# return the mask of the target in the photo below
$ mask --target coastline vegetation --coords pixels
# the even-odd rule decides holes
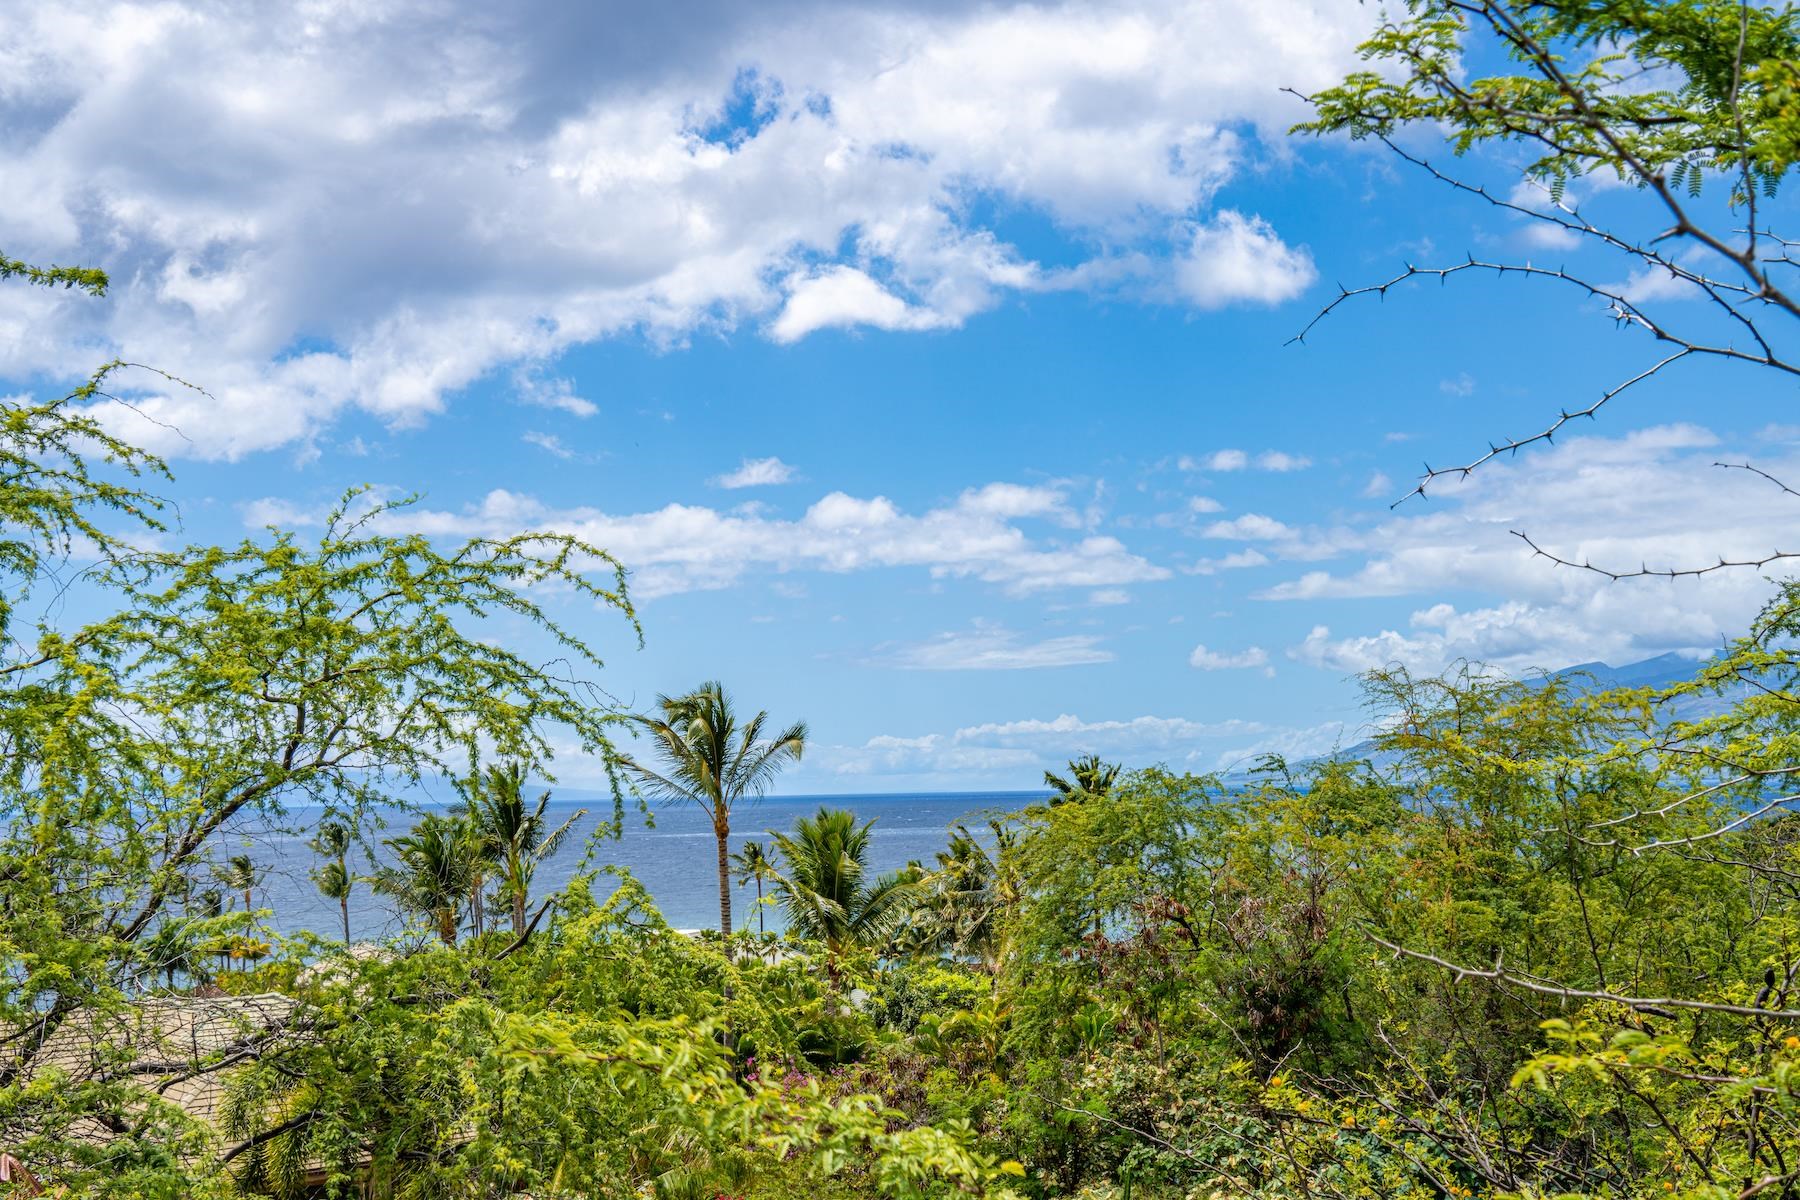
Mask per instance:
[[[935,861],[872,879],[866,821],[825,809],[735,863],[789,918],[781,939],[733,925],[727,840],[735,819],[806,747],[807,727],[741,719],[717,682],[629,715],[597,685],[603,655],[543,600],[572,594],[637,636],[625,569],[602,548],[550,532],[446,546],[406,529],[406,501],[347,494],[314,539],[279,528],[236,545],[172,548],[165,465],[94,415],[135,364],[113,362],[58,402],[0,401],[0,1194],[124,1197],[644,1197],[656,1200],[1225,1197],[1789,1197],[1800,1193],[1800,795],[1800,584],[1784,583],[1749,633],[1673,688],[1590,694],[1569,678],[1511,680],[1468,665],[1436,678],[1385,670],[1365,678],[1376,736],[1357,751],[1301,763],[1270,757],[1232,780],[1087,757],[1046,778],[1054,796],[978,829],[955,828]],[[1673,211],[1671,235],[1736,263],[1725,283],[1649,241],[1621,247],[1728,304],[1719,321],[1745,326],[1729,349],[1680,338],[1619,295],[1620,319],[1678,347],[1667,361],[1728,359],[1794,374],[1753,321],[1797,312],[1777,273],[1792,246],[1756,224],[1794,158],[1796,38],[1792,12],[1704,0],[1549,3],[1410,0],[1366,47],[1377,68],[1318,98],[1312,130],[1385,140],[1405,157],[1408,126],[1448,125],[1457,147],[1530,144],[1552,221],[1578,237],[1608,237],[1564,200],[1567,186],[1609,170]],[[565,835],[524,792],[563,748],[593,757],[618,780],[609,831],[622,832],[629,795],[704,806],[716,837],[720,930],[679,935],[634,880],[585,872],[552,896],[533,890],[535,868]],[[342,907],[345,938],[269,936],[254,861],[218,856],[220,831],[304,803],[320,810],[318,887]],[[387,835],[394,866],[362,880],[351,857],[397,819],[393,791],[426,778],[458,781],[466,807]],[[372,888],[400,900],[427,936],[376,947],[348,945],[351,907]],[[1747,255],[1711,244],[1689,198],[1722,176],[1751,236]],[[23,616],[77,564],[106,613],[70,627]],[[104,293],[103,272],[0,260],[0,279]],[[533,632],[542,660],[492,637],[496,616]],[[1468,81],[1463,56],[1505,56],[1520,72]],[[613,740],[626,727],[649,736],[658,761],[630,757]]]

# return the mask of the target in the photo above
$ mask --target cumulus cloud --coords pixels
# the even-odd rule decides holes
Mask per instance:
[[[1317,272],[1307,250],[1288,246],[1264,219],[1225,209],[1212,222],[1195,225],[1187,251],[1176,264],[1176,287],[1196,308],[1213,309],[1244,302],[1274,304],[1295,298],[1316,280]]]
[[[1261,217],[1211,207],[1216,193],[1278,140],[1293,111],[1274,83],[1309,89],[1342,77],[1373,15],[1325,0],[1125,0],[1115,5],[1005,3],[955,8],[914,0],[871,8],[801,0],[624,11],[613,5],[426,3],[279,6],[240,12],[188,0],[129,7],[98,0],[52,0],[0,12],[7,145],[0,149],[0,205],[8,215],[8,252],[39,261],[97,261],[114,273],[106,302],[13,288],[0,298],[0,377],[55,376],[99,354],[159,363],[205,383],[217,401],[144,384],[137,396],[149,415],[184,432],[159,448],[227,458],[306,439],[350,411],[402,428],[430,418],[458,391],[501,370],[542,371],[572,346],[626,334],[674,345],[696,332],[750,327],[785,342],[835,326],[918,331],[955,326],[1015,293],[1051,288],[1131,289],[1204,308],[1289,299],[1313,277],[1310,260]],[[985,223],[992,212],[1042,212],[1075,250],[1105,244],[1101,258],[1045,269]],[[519,399],[589,416],[595,404],[553,381],[519,389]]]
[[[1427,670],[1467,657],[1519,672],[1597,659],[1624,662],[1670,651],[1704,652],[1744,630],[1771,590],[1761,571],[1718,571],[1697,579],[1639,579],[1618,582],[1534,556],[1516,530],[1562,558],[1622,569],[1688,567],[1729,559],[1757,558],[1787,544],[1797,512],[1793,497],[1745,471],[1719,470],[1716,460],[1745,453],[1695,425],[1650,427],[1618,438],[1583,437],[1513,461],[1492,463],[1466,480],[1435,489],[1432,506],[1403,506],[1365,528],[1267,542],[1272,555],[1298,544],[1344,559],[1344,566],[1304,571],[1259,593],[1265,599],[1308,602],[1385,597],[1416,598],[1411,617],[1371,632],[1333,633],[1322,624],[1288,652],[1297,661],[1346,673],[1395,662]],[[1800,461],[1792,447],[1763,444],[1757,462],[1779,476],[1800,475]]]
[[[1058,769],[1070,759],[1089,753],[1132,765],[1162,762],[1177,769],[1207,772],[1235,769],[1265,753],[1280,753],[1296,759],[1326,753],[1346,740],[1347,726],[1336,721],[1310,726],[1281,726],[1235,719],[1208,723],[1175,716],[1143,715],[1137,717],[1089,719],[1066,713],[1047,718],[1021,718],[917,735],[880,735],[856,746],[824,746],[808,757],[838,776],[882,776],[922,783],[939,781],[967,788],[973,780],[997,786],[1035,785],[1043,770]]]
[[[1197,669],[1209,671],[1260,668],[1268,666],[1268,656],[1265,650],[1257,645],[1238,652],[1221,652],[1212,650],[1203,644],[1195,646],[1189,657],[1189,665]]]
[[[1207,525],[1203,532],[1204,537],[1215,539],[1252,541],[1264,541],[1290,539],[1298,535],[1296,530],[1280,521],[1262,514],[1250,513],[1233,519],[1217,521]]]
[[[1011,629],[979,622],[973,629],[943,633],[918,644],[894,648],[877,658],[883,664],[911,670],[1026,670],[1095,664],[1113,661],[1115,654],[1100,647],[1100,638],[1088,635],[1071,635],[1032,640]]]
[[[866,326],[887,330],[922,330],[940,328],[950,322],[945,315],[911,305],[883,287],[862,270],[847,266],[836,266],[814,274],[790,280],[786,302],[768,330],[776,342],[793,342],[823,328]]]
[[[711,481],[714,486],[727,489],[736,489],[784,484],[794,480],[796,476],[795,468],[775,456],[756,459],[744,459],[737,469],[716,477]]]
[[[1113,536],[1093,534],[1048,537],[1029,533],[1019,523],[1033,519],[1065,531],[1076,521],[1062,490],[1056,487],[996,483],[966,490],[950,502],[916,513],[905,512],[884,496],[864,498],[833,491],[814,502],[796,520],[774,516],[755,506],[724,511],[701,505],[671,504],[650,512],[617,515],[592,507],[552,508],[530,496],[501,489],[490,491],[480,503],[455,510],[407,507],[384,516],[383,526],[438,536],[504,536],[528,529],[564,532],[611,552],[632,571],[633,593],[641,599],[682,592],[730,587],[755,570],[777,573],[803,569],[842,573],[883,568],[919,568],[934,578],[967,578],[998,586],[1011,595],[1025,595],[1066,588],[1099,589],[1169,579],[1171,571],[1134,553]],[[256,526],[273,513],[287,526],[315,523],[320,516],[274,499],[249,505],[245,517]]]
[[[1276,450],[1269,450],[1253,457],[1242,449],[1226,448],[1198,457],[1184,455],[1178,459],[1178,467],[1185,471],[1238,472],[1251,468],[1280,473],[1302,470],[1311,466],[1311,459],[1305,456]],[[1196,511],[1216,511],[1216,508]]]
[[[1274,561],[1257,549],[1253,547],[1217,558],[1202,558],[1184,570],[1191,574],[1206,576],[1215,575],[1222,571],[1245,569],[1265,566]]]
[[[1244,451],[1236,449],[1226,449],[1216,451],[1200,460],[1196,464],[1198,468],[1218,472],[1227,472],[1240,471],[1246,468],[1249,462],[1249,457]]]

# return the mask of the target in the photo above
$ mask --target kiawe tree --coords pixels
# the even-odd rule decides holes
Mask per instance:
[[[1743,375],[1717,371],[1727,366],[1770,372],[1790,385],[1800,375],[1798,231],[1786,227],[1780,191],[1800,153],[1800,17],[1792,7],[1723,0],[1409,0],[1388,11],[1361,50],[1371,67],[1306,98],[1315,112],[1297,131],[1374,141],[1430,180],[1547,236],[1557,249],[1533,260],[1472,253],[1463,258],[1405,266],[1388,279],[1342,290],[1294,340],[1304,340],[1339,306],[1424,281],[1448,283],[1484,277],[1559,290],[1612,327],[1646,335],[1645,355],[1603,392],[1565,400],[1531,433],[1500,438],[1454,466],[1428,465],[1409,497],[1564,433],[1646,382],[1679,370],[1692,390],[1738,387]],[[1567,559],[1517,529],[1532,553],[1611,577],[1699,575],[1735,566],[1762,567],[1800,553],[1782,549],[1733,560],[1636,564]],[[1743,486],[1766,487],[1773,481],[1748,464],[1720,464],[1740,471]],[[1430,137],[1442,137],[1453,162],[1421,148]],[[1622,183],[1641,202],[1618,204]]]
[[[589,643],[555,620],[543,597],[576,597],[635,622],[619,565],[601,550],[566,535],[533,533],[447,545],[406,530],[406,503],[350,492],[309,541],[277,529],[235,545],[146,550],[141,533],[161,531],[165,505],[142,484],[167,472],[159,460],[116,436],[95,414],[128,365],[114,362],[57,402],[0,402],[0,873],[8,903],[0,906],[0,1019],[12,1047],[0,1067],[0,1097],[19,1098],[72,1013],[95,1029],[119,1013],[150,960],[169,962],[170,941],[147,953],[231,829],[305,804],[356,830],[400,787],[428,779],[464,778],[490,755],[542,770],[554,737],[611,764],[612,703],[592,682],[603,661]],[[139,1194],[179,1194],[159,1182],[186,1160],[157,1151],[191,1136],[166,1106],[141,1107],[155,1081],[111,1075],[103,1083],[5,1109],[0,1137],[32,1151],[78,1190],[88,1184]],[[24,619],[35,585],[55,570],[81,575],[103,617],[70,629]],[[113,1160],[144,1165],[97,1175],[76,1127],[97,1112],[121,1131]],[[37,271],[3,260],[0,275],[102,291],[103,275],[47,268]],[[542,656],[496,643],[490,622],[502,618],[537,631]]]
[[[715,839],[721,934],[729,936],[732,929],[729,847],[732,815],[737,808],[762,798],[781,770],[802,758],[807,738],[806,724],[799,722],[770,733],[768,712],[762,711],[742,723],[723,684],[710,681],[687,695],[659,697],[657,713],[635,715],[632,720],[660,762],[660,771],[632,755],[620,760],[639,788],[658,801],[696,803],[709,819]]]

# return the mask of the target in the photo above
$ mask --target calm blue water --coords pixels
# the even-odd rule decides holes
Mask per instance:
[[[1013,811],[1043,797],[1040,792],[770,797],[734,815],[733,851],[773,830],[788,831],[797,819],[823,806],[852,809],[861,821],[873,818],[871,865],[879,874],[916,859],[928,863],[946,843],[948,828],[961,821],[979,827],[987,815]],[[642,817],[629,809],[624,837],[592,846],[589,864],[624,866],[651,892],[668,922],[678,928],[716,928],[718,916],[715,842],[708,822],[696,806],[685,805],[656,809],[653,828],[646,828]],[[342,936],[339,906],[319,894],[309,874],[320,862],[309,846],[308,814],[303,810],[290,813],[286,823],[301,832],[274,832],[265,828],[240,830],[219,845],[219,857],[248,852],[260,867],[260,883],[253,897],[256,906],[273,910],[272,924],[284,934],[308,930],[336,938]],[[589,810],[552,859],[539,867],[533,893],[544,897],[562,889],[590,851],[588,834],[613,811],[608,795],[553,800],[549,812],[556,825],[581,808]],[[405,923],[390,900],[363,885],[352,895],[351,930],[356,939],[378,939],[402,932]],[[733,885],[733,917],[736,927],[756,927],[755,887]],[[374,869],[369,850],[359,849],[352,857],[352,871],[364,874]],[[411,820],[405,813],[392,816],[387,836],[403,832]],[[597,895],[611,894],[611,880],[602,874],[593,885]],[[764,913],[769,930],[780,928],[779,912],[771,907]]]

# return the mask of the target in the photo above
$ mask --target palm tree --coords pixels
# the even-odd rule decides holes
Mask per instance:
[[[683,801],[697,803],[710,819],[715,837],[721,932],[728,937],[731,931],[728,847],[732,812],[741,802],[759,799],[782,768],[802,757],[807,735],[805,723],[796,723],[770,737],[764,737],[769,715],[763,710],[741,726],[723,684],[710,681],[686,696],[658,698],[661,715],[637,715],[632,719],[651,740],[664,769],[659,772],[627,757],[623,764],[650,795],[668,802]]]
[[[472,840],[467,819],[433,814],[423,817],[407,835],[386,841],[397,857],[397,865],[379,873],[376,887],[393,897],[405,908],[429,920],[445,946],[455,946],[461,909],[468,896],[470,882],[475,873]]]
[[[254,910],[253,893],[258,880],[258,872],[253,858],[247,854],[238,854],[228,859],[224,867],[217,870],[218,880],[223,887],[238,892],[243,899],[246,923],[243,944],[248,944],[249,930],[254,925]],[[243,957],[234,953],[233,957]]]
[[[254,912],[253,891],[258,881],[258,873],[253,858],[245,853],[231,857],[220,874],[220,884],[241,893],[246,913]]]
[[[1004,950],[1007,917],[1018,901],[1020,886],[1007,854],[1017,836],[1001,822],[989,820],[996,850],[992,853],[963,824],[953,828],[948,847],[936,855],[937,868],[922,879],[922,894],[914,919],[915,941],[924,947],[977,956],[990,973],[997,972]]]
[[[226,913],[226,905],[223,893],[218,888],[208,888],[199,897],[200,918],[207,922],[215,922]],[[220,958],[221,970],[228,966],[229,960],[228,948],[221,946],[216,941],[212,943]]]
[[[776,880],[776,890],[792,929],[825,943],[832,968],[843,949],[879,945],[900,923],[917,892],[916,872],[892,873],[865,884],[872,820],[859,826],[852,811],[821,808],[815,816],[799,818],[792,835],[772,833],[786,869]]]
[[[196,929],[196,920],[191,917],[171,917],[164,920],[141,948],[146,967],[152,975],[159,972],[163,975],[166,989],[173,991],[177,974],[186,974],[192,979],[201,978],[201,948]]]
[[[524,937],[531,882],[539,865],[555,854],[566,835],[587,810],[578,810],[559,826],[551,830],[545,813],[552,793],[544,791],[528,811],[523,794],[524,768],[520,763],[492,767],[474,797],[475,817],[485,845],[492,847],[500,875],[500,894],[509,901],[514,938]]]
[[[347,947],[351,939],[349,901],[354,879],[348,868],[347,858],[351,842],[349,828],[337,822],[327,822],[321,826],[313,844],[315,851],[328,859],[327,863],[313,872],[315,883],[323,895],[338,902],[341,910],[344,941]]]
[[[778,877],[778,872],[764,844],[758,841],[750,841],[731,858],[735,878],[740,885],[754,880],[757,892],[757,909],[759,934],[766,933],[763,898],[763,883]]]
[[[1068,766],[1070,779],[1048,771],[1044,772],[1044,782],[1054,793],[1050,801],[1051,805],[1107,796],[1121,770],[1118,764],[1103,763],[1097,755],[1090,754],[1082,758],[1071,761]]]

